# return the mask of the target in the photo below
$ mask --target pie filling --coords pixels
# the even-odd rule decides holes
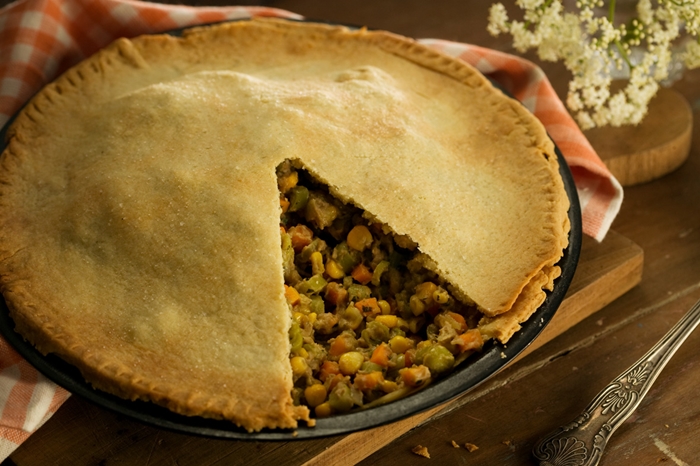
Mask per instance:
[[[482,315],[475,306],[462,303],[453,296],[447,283],[425,266],[430,260],[409,238],[394,234],[386,225],[368,220],[361,209],[341,202],[330,195],[326,187],[314,181],[306,172],[288,161],[278,165],[277,174],[282,213],[280,224],[286,298],[292,313],[290,362],[294,378],[293,398],[295,403],[308,406],[320,417],[391,401],[423,387],[439,375],[447,372],[483,346],[484,341],[477,325]]]

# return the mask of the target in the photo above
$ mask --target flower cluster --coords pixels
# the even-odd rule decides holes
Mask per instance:
[[[636,0],[636,11],[625,21],[615,17],[618,7],[615,0],[577,0],[574,8],[565,8],[561,0],[516,0],[515,4],[522,12],[522,21],[511,19],[502,3],[495,4],[490,8],[488,31],[495,36],[504,33],[512,35],[514,48],[521,52],[536,48],[539,58],[546,61],[561,61],[572,74],[566,104],[583,129],[608,125],[617,126],[639,123],[646,114],[649,101],[655,95],[660,83],[667,79],[673,62],[679,62],[690,69],[700,67],[700,0]],[[629,78],[622,89],[610,90],[613,78],[624,74]]]

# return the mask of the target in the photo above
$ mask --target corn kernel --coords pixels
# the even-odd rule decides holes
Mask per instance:
[[[278,178],[278,186],[281,192],[285,193],[297,185],[299,180],[298,173],[294,171],[285,176]]]
[[[432,282],[427,281],[420,284],[415,287],[415,293],[419,298],[423,300],[431,298],[434,292],[438,287]]]
[[[424,349],[422,348],[427,348],[433,345],[434,344],[432,341],[428,340],[422,340],[416,345],[416,349],[419,350]]]
[[[382,314],[387,315],[391,313],[391,308],[389,303],[385,300],[379,300],[378,303],[379,306]]]
[[[290,359],[293,374],[298,377],[304,375],[308,366],[306,359],[300,356],[296,356]]]
[[[306,359],[309,355],[307,350],[303,348],[299,348],[296,352],[296,356],[297,355]]]
[[[303,313],[296,311],[295,313],[294,311],[292,316],[294,320],[301,324],[305,316]]]
[[[332,413],[332,409],[329,402],[326,401],[315,407],[314,410],[316,417],[317,417],[321,418],[330,416]]]
[[[317,318],[317,313],[313,312],[311,312],[307,317],[309,321],[309,323],[313,325],[316,322]]]
[[[326,399],[327,395],[327,391],[326,387],[322,384],[317,383],[308,387],[304,391],[304,395],[306,399],[307,403],[310,407],[314,408],[322,404]]]
[[[439,287],[433,292],[432,297],[434,301],[440,304],[444,304],[448,302],[449,298],[449,295],[447,291],[442,288]]]
[[[344,375],[350,375],[354,374],[358,372],[361,366],[364,361],[364,356],[360,352],[352,351],[342,354],[338,361],[340,370]]]
[[[375,317],[375,321],[379,322],[385,325],[389,328],[394,328],[397,326],[398,322],[398,317],[394,315],[383,315],[383,314]]]
[[[370,231],[366,226],[362,225],[356,225],[348,234],[346,239],[348,246],[358,251],[363,251],[372,244],[373,238]]]
[[[408,350],[414,347],[414,345],[412,340],[408,338],[403,336],[398,335],[391,338],[388,343],[390,347],[394,353],[404,353]]]
[[[344,276],[344,272],[337,262],[331,259],[329,259],[326,264],[325,269],[326,274],[331,278],[335,279],[339,279]]]
[[[415,294],[410,297],[409,302],[409,306],[412,312],[416,317],[424,313],[425,309],[425,305],[421,299]]]
[[[325,268],[323,262],[323,258],[321,252],[316,251],[311,254],[310,259],[312,270],[313,275],[319,275],[325,273]]]
[[[383,392],[388,393],[392,392],[398,389],[398,385],[396,382],[388,380],[384,380],[381,384],[380,388]]]

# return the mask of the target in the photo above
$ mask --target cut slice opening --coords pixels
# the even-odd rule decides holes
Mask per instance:
[[[458,299],[450,285],[434,272],[434,264],[409,237],[394,234],[390,228],[356,206],[344,203],[331,195],[327,186],[319,182],[296,161],[286,161],[276,167],[281,209],[280,227],[286,297],[292,316],[290,335],[290,362],[294,378],[293,398],[295,403],[307,406],[320,417],[395,400],[425,386],[437,377],[447,373],[475,352],[480,351],[487,336],[480,331],[479,323],[484,317],[474,304]]]

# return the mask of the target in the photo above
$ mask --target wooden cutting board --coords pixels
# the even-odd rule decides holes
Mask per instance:
[[[629,290],[641,281],[643,265],[643,250],[635,243],[614,231],[610,231],[603,242],[599,243],[584,235],[579,263],[573,280],[565,298],[554,317],[538,338],[510,364],[516,362],[586,318],[590,316]],[[325,466],[355,464],[418,425],[428,421],[433,417],[463,402],[462,396],[442,405],[399,422],[346,436],[307,462],[305,466]],[[473,399],[477,397],[470,393],[466,395]]]

